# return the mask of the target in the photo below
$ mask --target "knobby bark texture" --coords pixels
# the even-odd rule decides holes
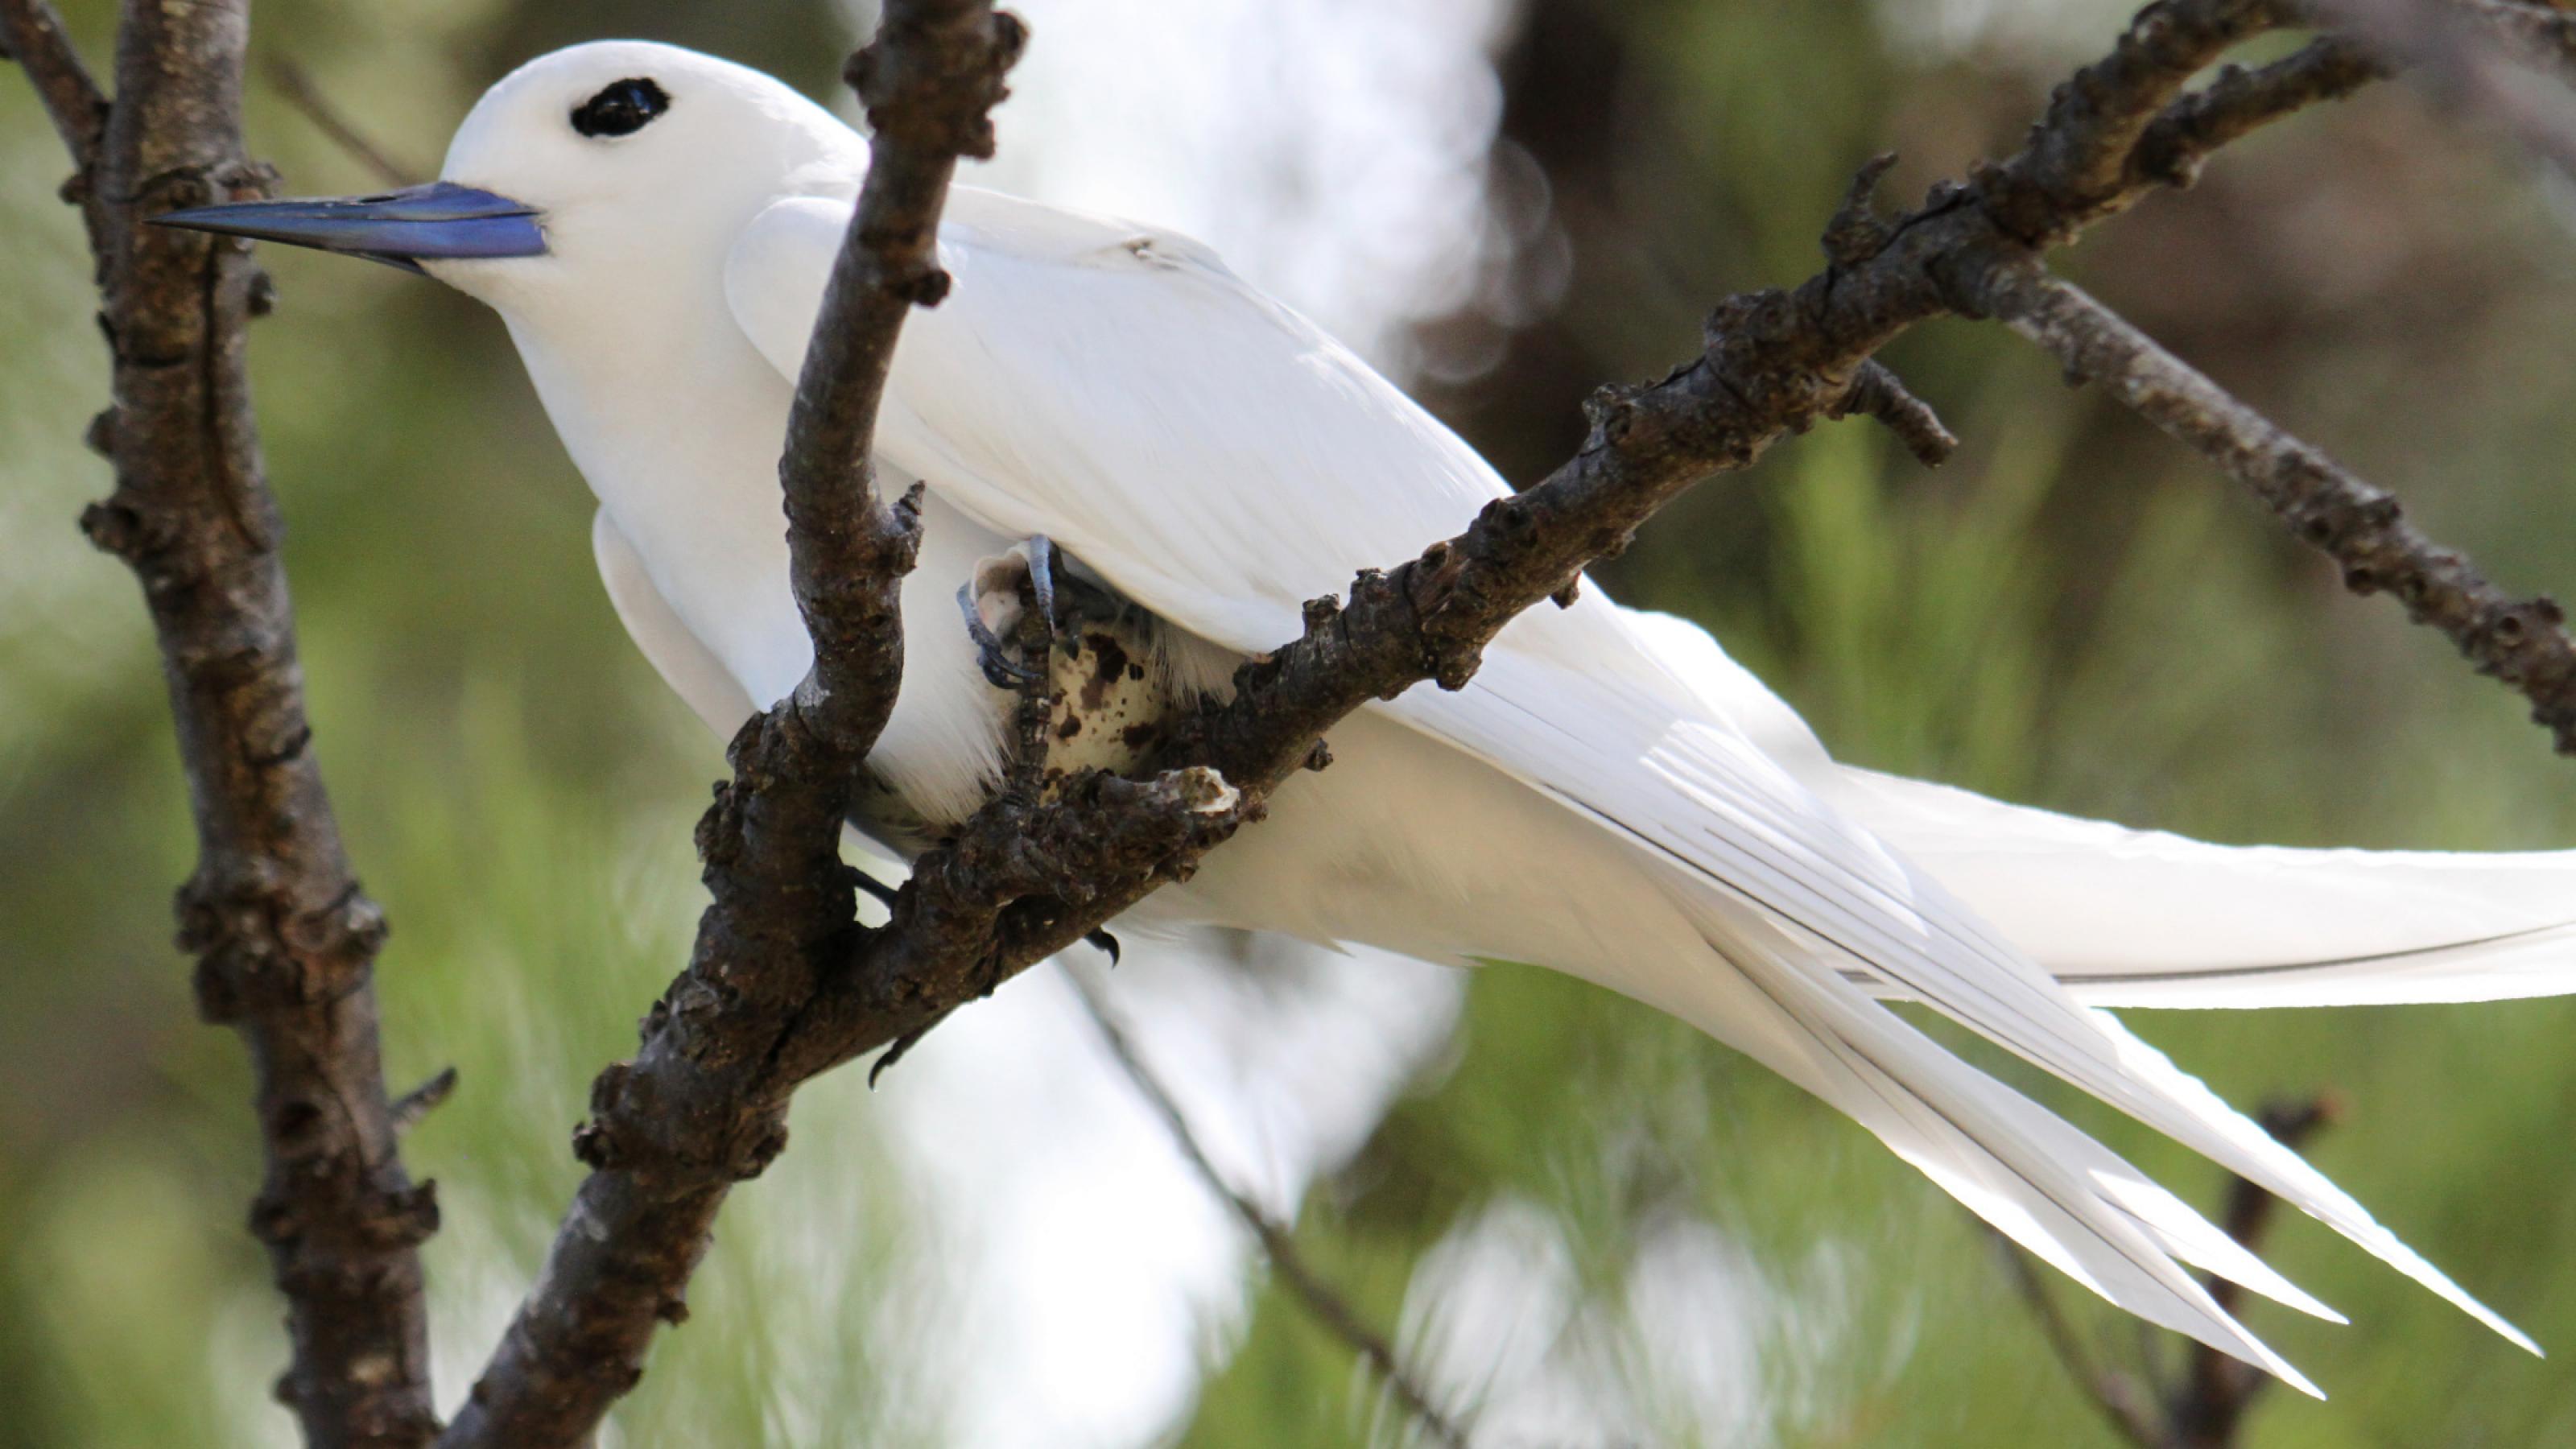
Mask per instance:
[[[2576,744],[2576,651],[2570,651],[2562,609],[2549,598],[2518,599],[2493,585],[2462,554],[2435,544],[2408,522],[2399,502],[2269,421],[2073,285],[2033,271],[2002,277],[1988,298],[1996,315],[2052,354],[2072,378],[2096,382],[2148,420],[2254,490],[2296,535],[2333,559],[2352,593],[2392,593],[2418,622],[2439,629],[2481,671],[2502,679],[2532,699],[2535,719],[2553,732],[2563,753]]]
[[[267,307],[267,284],[242,246],[144,225],[163,210],[267,194],[269,173],[243,155],[239,124],[247,6],[237,0],[135,0],[123,7],[112,105],[101,96],[42,0],[0,0],[0,36],[29,72],[78,168],[66,194],[82,204],[96,259],[113,370],[113,405],[94,423],[91,442],[115,464],[115,491],[80,520],[89,538],[133,567],[155,626],[199,841],[199,863],[178,896],[179,944],[195,956],[194,994],[203,1017],[235,1027],[252,1055],[265,1177],[249,1216],[286,1298],[293,1362],[276,1386],[314,1445],[419,1446],[435,1435],[418,1247],[438,1223],[432,1185],[406,1177],[380,1067],[372,965],[386,928],[347,861],[312,745],[279,546],[281,518],[266,483],[243,365],[246,322]]]
[[[602,1075],[582,1151],[597,1166],[496,1369],[451,1442],[493,1442],[489,1403],[508,1398],[529,1443],[561,1443],[631,1379],[655,1317],[678,1318],[680,1295],[722,1193],[780,1150],[786,1098],[799,1082],[868,1052],[909,1042],[963,1003],[1093,931],[1261,815],[1268,794],[1297,770],[1329,763],[1322,736],[1350,711],[1426,680],[1454,689],[1471,679],[1482,648],[1517,612],[1579,588],[1580,573],[1696,480],[1748,465],[1782,437],[1852,411],[1888,422],[1927,461],[1948,446],[1937,419],[1871,356],[1905,328],[1938,316],[1995,316],[2032,285],[2044,253],[2159,187],[2186,182],[2215,148],[2378,75],[2376,54],[2336,37],[2186,95],[2186,83],[2239,42],[2307,19],[2288,0],[2168,0],[2142,11],[2107,57],[2061,86],[2023,149],[1891,218],[1870,206],[1873,164],[1825,233],[1826,269],[1794,289],[1735,295],[1714,310],[1701,355],[1656,383],[1602,391],[1584,448],[1535,488],[1491,505],[1459,535],[1308,607],[1306,633],[1237,676],[1233,695],[1175,733],[1148,779],[1089,778],[1049,800],[1008,789],[918,863],[883,929],[859,929],[819,843],[797,873],[745,867],[744,848],[822,760],[829,779],[854,757],[846,750],[808,751],[796,716],[833,695],[824,673],[736,741],[737,774],[702,831],[719,918],[742,880],[766,881],[769,915],[701,939],[700,959],[646,1018],[642,1052]],[[947,31],[890,7],[889,29],[855,72],[868,85],[945,85],[957,98],[951,120],[989,92],[1016,33],[978,29],[979,7],[946,7]],[[908,230],[862,206],[839,279],[873,282],[889,337],[902,301],[933,302],[942,283],[904,261]],[[2568,707],[2570,641],[2537,604],[2513,647],[2539,663],[2498,665],[2496,629],[2454,636],[2557,720]],[[825,346],[862,372],[883,366],[874,331],[850,338],[839,281],[799,399],[812,408]],[[882,560],[900,562],[901,509],[863,493],[819,517],[790,502],[797,530],[877,516]],[[886,586],[799,570],[799,600],[884,639],[873,601],[841,613],[833,592]],[[903,118],[876,94],[879,166],[922,140],[987,141]],[[817,431],[845,478],[864,477],[864,412]],[[2427,567],[2412,599],[2438,613],[2468,581]],[[2251,441],[2212,452],[2250,483],[2267,451]],[[962,36],[943,62],[903,63],[899,44]],[[830,795],[805,799],[798,831],[822,834]],[[890,685],[890,640],[860,677]],[[2378,540],[2404,555],[2432,547],[2409,533]],[[2243,421],[2220,407],[2199,425],[2225,434]],[[817,624],[818,655],[834,653],[830,618]]]
[[[776,1062],[804,1007],[859,944],[851,875],[837,849],[867,753],[892,708],[903,662],[898,595],[919,543],[914,497],[886,500],[876,491],[869,446],[899,328],[911,307],[936,305],[948,287],[934,248],[947,186],[960,157],[992,154],[991,110],[1026,37],[1018,21],[978,0],[888,0],[879,33],[848,67],[874,131],[870,165],[798,382],[781,468],[794,591],[816,651],[813,666],[792,697],[747,723],[729,747],[735,771],[698,827],[698,845],[711,898],[688,967],[646,1017],[638,1056],[600,1074],[575,1150],[590,1168],[542,1272],[442,1443],[461,1447],[575,1444],[638,1378],[654,1326],[686,1316],[683,1291],[731,1185],[757,1175],[785,1144],[788,1094],[796,1082]]]
[[[2044,254],[2161,186],[2185,184],[2214,150],[2410,58],[2366,35],[2323,37],[2273,64],[2187,85],[2241,41],[2315,20],[2297,0],[2162,0],[2140,12],[2107,55],[2060,86],[2022,148],[1890,217],[1870,200],[1884,161],[1866,168],[1823,234],[1826,267],[1796,287],[1729,296],[1709,316],[1701,354],[1654,383],[1605,389],[1590,403],[1585,445],[1534,488],[1490,505],[1459,534],[1307,607],[1305,634],[1237,674],[1234,691],[1178,730],[1139,779],[1092,775],[1042,793],[1018,779],[917,864],[883,928],[862,928],[836,838],[901,673],[896,592],[918,542],[912,500],[879,496],[867,464],[876,408],[903,317],[945,294],[932,241],[956,159],[991,150],[989,111],[1025,36],[982,0],[888,0],[883,27],[849,71],[875,127],[871,166],[799,384],[781,471],[796,595],[815,643],[815,666],[792,697],[744,726],[698,838],[711,898],[689,964],[644,1019],[639,1052],[601,1073],[575,1149],[590,1168],[538,1279],[442,1444],[574,1445],[637,1378],[655,1325],[685,1318],[685,1290],[725,1196],[783,1149],[792,1090],[822,1070],[907,1041],[1196,866],[1297,770],[1329,765],[1324,734],[1351,711],[1425,681],[1463,688],[1488,641],[1523,609],[1572,598],[1583,572],[1698,479],[1747,466],[1783,437],[1854,412],[1886,423],[1927,463],[1948,452],[1947,430],[1873,354],[1905,329],[1935,317],[2002,317],[2264,495],[2361,590],[2388,589],[2527,698],[2567,751],[2576,752],[2576,650],[2548,601],[2512,602],[2399,520],[2393,505],[2045,274]],[[112,110],[84,86],[40,0],[0,0],[9,36],[91,179],[76,188],[101,249],[120,400],[100,438],[119,463],[119,493],[91,517],[93,536],[135,562],[162,630],[209,862],[182,898],[209,1015],[241,1023],[261,1061],[272,1180],[260,1214],[294,1312],[299,1354],[287,1386],[316,1442],[415,1443],[430,1432],[413,1246],[435,1218],[428,1196],[403,1180],[377,1070],[366,971],[382,927],[349,878],[306,746],[274,536],[239,375],[239,326],[259,288],[233,244],[137,230],[139,214],[262,189],[236,142],[240,4],[132,4]],[[2517,5],[2490,1],[2534,38],[2556,33]]]

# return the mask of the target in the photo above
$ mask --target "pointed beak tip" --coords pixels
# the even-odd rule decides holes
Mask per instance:
[[[179,209],[150,219],[153,225],[273,241],[389,262],[417,271],[420,260],[495,259],[543,255],[547,247],[536,207],[488,191],[442,181],[386,193],[351,197],[257,200]]]

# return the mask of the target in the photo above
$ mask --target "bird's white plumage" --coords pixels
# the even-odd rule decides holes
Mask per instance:
[[[2192,1262],[2311,1312],[2326,1311],[2077,1129],[1941,1049],[1872,997],[1909,995],[2267,1187],[2523,1343],[2312,1169],[2050,974],[2097,1000],[2326,1001],[2569,990],[2569,857],[2368,859],[2327,852],[2242,853],[2076,821],[1839,768],[1789,709],[1692,625],[1616,607],[1591,588],[1577,605],[1515,620],[1465,691],[1413,690],[1335,731],[1336,767],[1282,788],[1271,818],[1147,904],[1152,916],[1349,941],[1438,960],[1515,957],[1573,972],[1684,1017],[1850,1114],[1991,1223],[2119,1304],[2303,1384],[2181,1269]],[[1454,532],[1504,485],[1468,447],[1345,350],[1182,237],[958,187],[940,241],[952,293],[906,325],[876,438],[886,465],[929,486],[923,566],[907,584],[905,687],[871,766],[932,822],[972,809],[999,763],[1001,697],[983,682],[948,596],[981,559],[1041,532],[1172,630],[1194,681],[1298,633],[1301,603]],[[603,503],[598,552],[618,610],[663,674],[718,728],[794,683],[810,653],[787,589],[771,458],[865,151],[838,122],[756,74],[665,47],[618,44],[561,51],[502,82],[460,134],[449,176],[544,206],[557,256],[438,269],[503,310],[559,430]],[[518,147],[516,129],[557,124],[562,101],[623,75],[653,75],[673,98],[669,117],[607,149],[620,183],[561,176],[556,139]]]
[[[623,627],[664,681],[712,730],[725,735],[757,710],[750,697],[721,660],[695,637],[655,587],[642,560],[604,508],[594,515],[592,535],[595,561],[612,605]]]

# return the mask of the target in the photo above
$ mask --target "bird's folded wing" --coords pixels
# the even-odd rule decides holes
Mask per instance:
[[[999,532],[1049,535],[1132,598],[1172,622],[1239,651],[1263,651],[1297,635],[1300,601],[1339,589],[1356,567],[1403,558],[1458,529],[1504,485],[1469,447],[1309,323],[1255,293],[1186,240],[959,189],[940,250],[955,283],[945,303],[907,323],[877,438],[884,455]],[[1787,927],[1814,946],[1792,969],[1873,974],[2303,1208],[2519,1342],[2527,1341],[2389,1234],[2349,1197],[2109,1017],[2087,1009],[1938,885],[1828,806],[1769,754],[1778,703],[1735,680],[1687,679],[1597,593],[1566,610],[1537,609],[1506,628],[1466,691],[1413,690],[1385,707],[1396,717],[1469,751],[1657,857],[1697,896]],[[850,203],[806,198],[773,205],[740,238],[727,265],[727,295],[748,336],[784,375],[795,376]],[[1674,961],[1669,970],[1716,970],[1714,961]]]
[[[1194,242],[1146,229],[1069,214],[962,187],[952,190],[940,259],[954,279],[948,300],[907,320],[876,438],[881,453],[1005,535],[1047,534],[1152,610],[1245,653],[1271,649],[1299,633],[1301,602],[1345,588],[1356,566],[1396,561],[1456,532],[1505,486],[1474,452],[1313,325],[1253,292]],[[847,201],[796,199],[775,204],[746,229],[728,260],[726,294],[750,338],[783,374],[794,377],[851,207]]]

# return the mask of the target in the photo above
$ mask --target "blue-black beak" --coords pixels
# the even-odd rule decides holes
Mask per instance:
[[[344,198],[259,200],[178,210],[153,218],[155,224],[287,243],[367,258],[419,272],[418,260],[525,257],[543,254],[547,250],[536,207],[486,191],[442,181],[386,193]]]

